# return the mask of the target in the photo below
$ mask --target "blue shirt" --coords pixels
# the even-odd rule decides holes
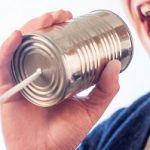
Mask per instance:
[[[150,134],[150,93],[149,93],[140,98],[129,107],[128,108],[124,108],[119,110],[110,117],[110,118],[99,125],[91,132],[87,136],[83,141],[80,146],[76,149],[79,150],[140,150],[144,149],[145,146],[148,138]]]

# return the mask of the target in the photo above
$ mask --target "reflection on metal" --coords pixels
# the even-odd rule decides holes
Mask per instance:
[[[76,93],[83,90],[96,83],[101,72],[104,66],[109,60],[118,59],[122,62],[122,71],[126,69],[130,62],[133,54],[133,46],[131,36],[127,26],[121,18],[112,12],[103,10],[98,10],[71,20],[63,24],[58,25],[37,31],[24,36],[23,40],[21,44],[17,50],[13,58],[12,65],[12,74],[16,83],[18,83],[32,74],[38,68],[42,68],[42,74],[37,80],[33,82],[21,91],[21,92],[28,100],[37,105],[45,107],[54,105],[58,103]]]

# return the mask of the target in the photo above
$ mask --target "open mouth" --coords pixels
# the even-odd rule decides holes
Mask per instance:
[[[143,24],[145,29],[146,29],[146,31],[149,37],[150,35],[150,2],[146,2],[146,3],[141,4],[137,7],[138,13]]]

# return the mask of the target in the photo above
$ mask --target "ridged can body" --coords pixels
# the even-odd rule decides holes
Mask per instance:
[[[105,64],[110,60],[117,59],[121,61],[122,65],[122,71],[126,69],[130,62],[132,58],[133,52],[133,45],[131,35],[127,26],[121,18],[112,12],[104,10],[98,10],[71,20],[63,24],[57,25],[31,33],[24,35],[22,42],[16,51],[13,58],[12,63],[12,75],[16,83],[20,82],[36,71],[37,67],[42,69],[42,75],[35,81],[22,90],[21,92],[23,96],[33,103],[37,105],[45,107],[54,105],[71,96],[87,88],[96,83]]]

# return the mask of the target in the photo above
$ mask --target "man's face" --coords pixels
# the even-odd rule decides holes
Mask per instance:
[[[141,39],[143,45],[147,50],[149,53],[150,55],[150,0],[123,0],[125,8],[126,8],[128,15],[136,30],[138,34],[140,39]]]

